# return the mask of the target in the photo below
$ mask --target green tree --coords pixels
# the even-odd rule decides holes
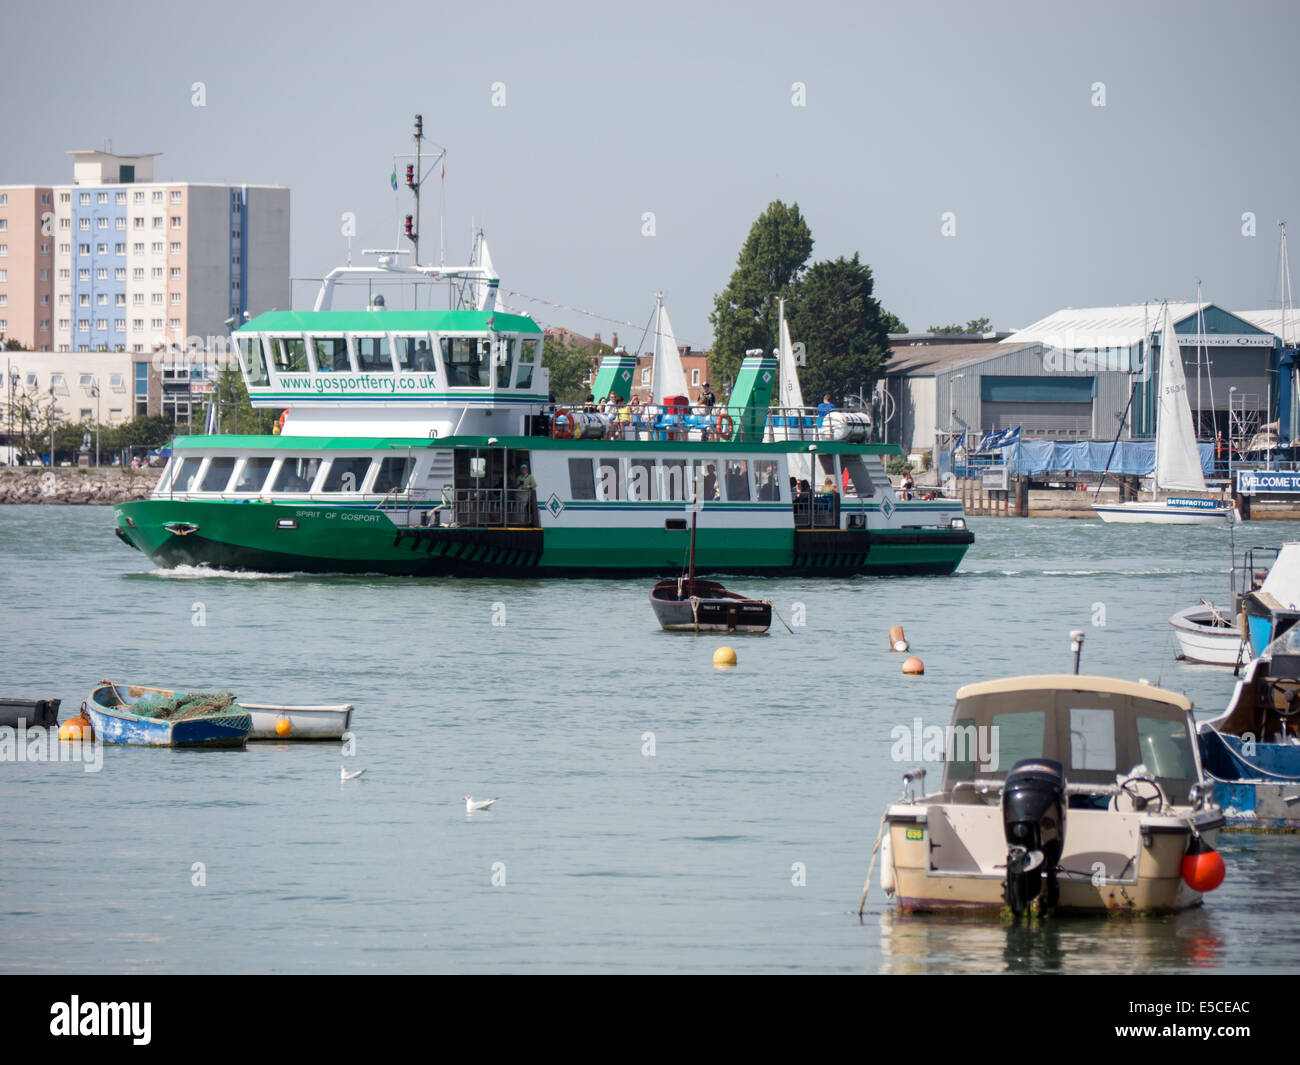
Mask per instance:
[[[550,392],[560,404],[582,403],[588,392],[587,382],[602,354],[611,350],[607,345],[583,346],[564,341],[552,336],[545,336],[543,344],[542,364],[550,373]]]
[[[906,325],[895,315],[882,309],[881,314],[881,323],[887,334],[902,334],[908,331]]]
[[[937,334],[981,334],[991,331],[990,319],[986,317],[969,320],[964,326],[957,323],[944,326],[930,326],[928,331]]]
[[[777,343],[778,298],[790,298],[814,247],[812,235],[796,203],[788,206],[779,200],[772,202],[753,224],[739,254],[736,267],[725,289],[715,296],[715,305],[709,319],[714,329],[713,346],[709,360],[710,375],[715,384],[735,378],[746,350],[757,348],[771,350]]]
[[[812,406],[827,392],[838,405],[846,395],[869,394],[888,351],[887,316],[873,296],[874,281],[871,269],[855,252],[851,259],[839,258],[814,264],[800,280],[789,317],[791,333],[806,345],[807,365],[799,372],[804,401]]]

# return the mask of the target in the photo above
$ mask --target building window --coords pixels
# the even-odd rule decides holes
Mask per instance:
[[[96,228],[101,230],[109,228],[109,219],[106,217],[100,217],[96,219]]]
[[[71,198],[70,193],[62,192],[59,197],[59,204],[70,204]]]
[[[171,293],[171,297],[170,301],[172,305],[180,306],[181,300],[181,293]]]
[[[84,307],[88,307],[90,304],[90,297],[88,293],[80,293],[78,297],[79,301],[79,306]]]
[[[134,255],[144,255],[144,245],[141,241],[133,244],[132,249]]]
[[[126,271],[124,267],[117,267],[114,271],[114,279],[120,281],[126,280]]]
[[[118,243],[114,245],[114,254],[120,256],[125,256],[125,243]]]
[[[151,327],[155,330],[161,330],[163,325],[163,320],[160,318],[151,319]]]
[[[144,301],[144,294],[138,292],[133,294],[132,300],[134,305],[143,305]]]
[[[107,253],[107,244],[101,243],[96,245],[96,254],[102,255]]]
[[[118,230],[126,230],[126,221],[125,217],[119,217],[114,220],[114,228]]]
[[[39,275],[41,282],[47,282],[50,280],[50,272],[48,268],[40,269]]]
[[[162,279],[163,275],[163,267],[151,267],[151,277],[154,279]]]
[[[4,232],[7,231],[8,225],[7,219],[0,218],[0,232]]]
[[[70,268],[59,268],[58,274],[61,280],[66,280],[70,278]]]
[[[132,270],[133,280],[144,280],[144,268],[137,267]]]
[[[172,267],[170,273],[171,279],[181,279],[181,267]]]
[[[108,276],[107,268],[100,267],[96,269],[96,280],[107,280]]]
[[[50,332],[50,320],[41,320],[40,325],[40,332]]]
[[[79,204],[84,206],[90,204],[90,194],[87,192],[82,192],[79,196]]]
[[[171,203],[180,203],[181,201],[182,195],[180,190],[171,190]]]
[[[170,329],[180,329],[180,318],[171,318],[170,321]]]
[[[59,326],[60,330],[66,330],[70,329],[71,325],[70,319],[65,318],[59,320]]]
[[[102,191],[97,194],[97,203],[102,204],[107,204],[108,200],[108,192]]]
[[[90,281],[90,275],[89,268],[79,268],[78,274],[79,276],[79,281],[86,282]]]
[[[40,298],[40,306],[49,306],[49,294],[42,294]]]
[[[8,253],[8,249],[7,244],[0,244],[0,257],[7,257]]]
[[[90,330],[90,324],[88,319],[78,319],[78,331],[81,333],[88,333]]]
[[[143,319],[137,318],[132,320],[132,330],[138,332],[144,330],[144,323]]]
[[[114,302],[116,306],[125,306],[126,300],[125,293],[116,293],[114,297]]]
[[[47,243],[42,243],[40,246],[41,251],[39,253],[43,256],[48,256],[51,251],[51,245]]]
[[[163,218],[160,216],[155,216],[152,221],[153,228],[158,229],[163,228]]]
[[[4,307],[7,306],[8,300],[7,294],[0,293],[0,307]]]
[[[0,282],[4,282],[7,281],[7,269],[0,269]]]
[[[162,293],[152,293],[151,296],[151,303],[155,305],[160,305],[163,300]]]
[[[98,306],[106,306],[108,301],[107,294],[101,292],[96,295],[96,301]]]
[[[90,245],[87,243],[81,243],[79,246],[79,255],[88,256],[90,253]]]
[[[139,216],[133,217],[133,227],[136,229],[144,229],[144,218]]]
[[[141,190],[136,190],[133,195],[133,203],[144,203],[144,192]]]
[[[171,216],[171,229],[177,229],[181,228],[181,220],[180,216]]]
[[[127,202],[126,191],[117,191],[115,195],[115,204],[123,205]]]
[[[67,293],[61,293],[59,296],[59,306],[66,306],[70,305],[70,295]]]
[[[114,331],[120,333],[124,333],[126,326],[125,319],[114,319]]]
[[[71,219],[66,217],[61,217],[59,220],[59,228],[65,230],[70,229]]]
[[[90,219],[85,217],[79,218],[79,230],[84,231],[88,231],[90,228]]]
[[[180,254],[182,247],[181,242],[172,242],[170,248],[172,254]]]
[[[162,202],[163,198],[162,190],[152,190],[152,202]]]
[[[0,193],[0,207],[7,206],[8,204],[8,193]]]
[[[51,193],[45,192],[41,194],[41,205],[50,205],[51,201]]]
[[[107,331],[108,325],[107,319],[97,319],[95,328],[99,331]]]
[[[163,252],[163,246],[162,242],[153,242],[151,245],[151,253],[160,254]]]
[[[71,245],[68,243],[61,243],[59,247],[59,254],[65,256],[71,254]]]

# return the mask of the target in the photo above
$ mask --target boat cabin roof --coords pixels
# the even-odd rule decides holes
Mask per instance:
[[[1105,677],[1063,674],[1016,677],[969,685],[958,690],[945,764],[945,790],[958,780],[1004,778],[1014,764],[1023,759],[1050,759],[1061,763],[1069,783],[1112,785],[1142,765],[1154,776],[1172,803],[1186,803],[1190,787],[1201,778],[1191,703],[1185,696],[1149,685]]]
[[[389,310],[351,310],[347,311],[272,311],[260,315],[241,326],[235,334],[312,334],[347,333],[370,334],[390,332],[419,332],[482,333],[490,328],[499,333],[542,333],[541,329],[530,317],[497,311],[457,310],[429,310],[411,311]]]

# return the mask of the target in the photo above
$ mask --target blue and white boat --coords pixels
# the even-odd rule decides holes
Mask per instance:
[[[131,694],[129,687],[104,681],[94,689],[84,709],[91,720],[96,739],[109,744],[172,747],[241,747],[246,744],[252,724],[250,715],[230,698],[207,696],[194,693],[189,707],[180,703],[187,698],[185,693],[178,693],[178,700],[161,700],[156,696]]]
[[[1241,608],[1245,615],[1246,631],[1251,658],[1263,654],[1265,649],[1300,620],[1300,542],[1289,542],[1282,545],[1272,566],[1262,584],[1246,592],[1242,597]]]
[[[1224,714],[1197,727],[1203,767],[1214,783],[1215,802],[1223,808],[1228,824],[1244,828],[1300,830],[1300,628],[1291,628],[1282,633],[1246,666]]]

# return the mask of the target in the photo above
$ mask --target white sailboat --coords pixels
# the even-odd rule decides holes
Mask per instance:
[[[779,407],[794,409],[802,409],[804,405],[789,329],[784,314],[784,299],[780,299],[779,307]]]
[[[658,301],[656,339],[652,364],[651,403],[657,406],[663,405],[668,397],[689,396],[685,373],[681,361],[680,352],[660,293],[656,296]]]
[[[1155,491],[1203,492],[1207,490],[1196,440],[1181,353],[1169,308],[1166,303],[1161,336],[1159,386],[1156,419]],[[1222,521],[1233,512],[1231,504],[1224,500],[1171,496],[1166,498],[1104,505],[1094,504],[1094,508],[1104,522],[1183,524],[1207,524]]]

